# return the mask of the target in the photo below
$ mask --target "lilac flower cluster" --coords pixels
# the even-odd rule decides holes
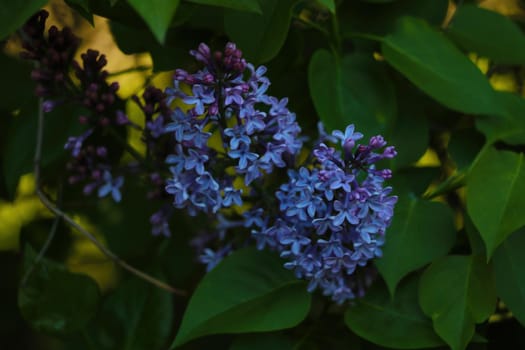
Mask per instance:
[[[223,52],[212,53],[204,43],[190,53],[205,67],[193,75],[179,68],[175,74],[175,85],[165,92],[173,99],[178,98],[192,107],[187,113],[178,108],[173,111],[171,123],[164,130],[172,134],[176,142],[174,152],[165,159],[170,166],[172,176],[166,187],[166,191],[174,196],[174,207],[187,209],[192,216],[201,212],[215,215],[220,209],[243,205],[243,196],[250,195],[242,188],[234,185],[235,178],[242,178],[246,187],[275,169],[293,165],[295,157],[302,147],[302,142],[299,137],[300,129],[293,114],[286,108],[287,99],[280,100],[266,94],[270,81],[264,76],[265,67],[256,68],[244,60],[241,51],[229,42]]]
[[[397,197],[389,195],[392,189],[384,186],[384,181],[391,177],[391,170],[375,168],[378,161],[395,157],[397,151],[380,136],[373,136],[367,144],[356,144],[363,136],[351,125],[343,132],[335,131],[329,136],[320,128],[321,137],[313,150],[311,160],[297,170],[295,159],[302,147],[302,138],[294,114],[286,109],[287,99],[279,99],[266,95],[270,82],[264,75],[265,67],[256,68],[243,60],[240,51],[230,42],[223,52],[212,53],[204,43],[191,54],[206,67],[193,75],[181,70],[176,71],[174,88],[167,90],[167,95],[192,107],[187,113],[176,107],[165,130],[175,138],[174,152],[166,158],[173,176],[167,181],[166,192],[173,195],[175,208],[186,208],[192,216],[202,212],[212,218],[214,232],[207,232],[195,238],[192,243],[200,253],[200,259],[209,270],[234,249],[253,240],[258,248],[276,250],[286,260],[285,267],[294,271],[298,278],[309,280],[308,291],[319,289],[338,303],[361,296],[371,280],[370,260],[381,255],[385,231],[391,221]],[[273,201],[264,192],[264,179],[275,167],[288,169],[288,181],[280,186]],[[237,235],[227,235],[232,231],[237,231],[251,229],[249,238],[239,240]],[[233,205],[249,207],[241,215],[225,210]],[[243,187],[234,187],[235,178],[243,179]],[[330,146],[339,143],[340,149]]]
[[[392,189],[388,187],[383,187],[385,179],[392,177],[389,169],[377,170],[375,164],[379,160],[392,158],[397,154],[393,146],[385,147],[386,143],[381,136],[373,136],[367,145],[355,144],[363,135],[354,131],[354,125],[346,127],[345,133],[335,130],[329,139],[340,141],[342,152],[321,142],[313,149],[314,160],[310,166],[304,166],[297,170],[288,170],[289,179],[276,193],[281,214],[271,227],[259,221],[252,233],[260,250],[267,246],[280,252],[281,256],[287,260],[284,266],[294,271],[297,277],[307,279],[309,283],[308,290],[321,289],[324,294],[330,296],[338,303],[363,295],[367,282],[366,276],[360,276],[358,269],[367,266],[370,260],[381,255],[381,247],[384,242],[384,234],[391,221],[397,197],[389,195]]]

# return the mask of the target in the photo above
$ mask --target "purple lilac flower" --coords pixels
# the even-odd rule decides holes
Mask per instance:
[[[243,189],[232,185],[237,177],[241,177],[246,187],[255,181],[262,181],[263,176],[270,173],[276,168],[283,168],[292,163],[302,146],[302,141],[299,136],[300,128],[295,119],[295,115],[287,109],[287,98],[279,99],[265,94],[269,84],[268,78],[264,77],[265,67],[256,68],[245,61],[240,50],[232,43],[228,43],[222,52],[212,53],[206,44],[201,44],[198,49],[190,52],[204,67],[199,71],[192,74],[180,69],[176,70],[174,86],[165,91],[169,101],[179,99],[193,108],[185,113],[177,108],[172,111],[171,122],[165,126],[164,133],[171,134],[175,144],[172,154],[166,156],[166,161],[170,166],[172,177],[167,181],[166,192],[173,195],[175,208],[186,208],[191,215],[196,215],[200,212],[211,214],[218,214],[220,210],[234,205],[243,206]],[[212,146],[209,141],[214,136],[218,138],[222,147]],[[189,85],[191,93],[187,93],[181,89],[181,84]],[[225,167],[234,171],[225,171]]]
[[[286,260],[285,267],[294,271],[297,276],[309,281],[309,292],[318,289],[338,303],[360,296],[366,286],[356,271],[366,266],[372,258],[380,257],[386,229],[390,224],[397,197],[390,196],[391,188],[383,186],[384,181],[391,176],[391,172],[376,169],[374,163],[382,159],[395,157],[396,153],[392,147],[387,147],[381,136],[372,137],[368,145],[355,145],[356,141],[362,138],[362,134],[354,132],[354,125],[349,125],[344,132],[335,131],[331,134],[339,141],[342,152],[321,142],[313,150],[315,162],[310,166],[288,171],[289,181],[281,186],[276,195],[279,202],[280,217],[276,220],[274,225],[264,230],[254,230],[253,235],[260,249],[266,246],[275,247]]]
[[[120,176],[114,179],[109,171],[105,171],[103,175],[103,179],[104,183],[98,190],[98,197],[102,198],[110,194],[115,202],[121,202],[122,196],[120,190],[124,182],[124,177]]]

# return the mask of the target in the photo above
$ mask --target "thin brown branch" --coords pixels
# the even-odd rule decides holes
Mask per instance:
[[[57,217],[63,220],[93,243],[100,251],[119,266],[142,279],[160,288],[175,294],[184,296],[188,294],[184,291],[173,287],[153,277],[142,271],[135,268],[124,261],[106,247],[90,232],[76,222],[69,216],[60,209],[49,199],[40,186],[40,167],[44,128],[44,114],[42,106],[43,100],[41,97],[39,103],[36,143],[34,162],[34,172],[36,187],[36,193],[43,205]]]

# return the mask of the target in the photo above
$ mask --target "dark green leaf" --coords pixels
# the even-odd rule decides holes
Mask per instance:
[[[525,144],[525,99],[518,95],[511,93],[497,91],[496,97],[503,109],[503,114],[498,116],[483,116],[476,120],[476,126],[486,137],[488,143],[493,143],[497,141],[503,141],[510,144]]]
[[[256,63],[266,62],[276,56],[286,39],[291,19],[292,9],[297,0],[258,0],[262,11],[262,15],[246,13],[237,11],[230,11],[226,12],[224,17],[225,25],[225,30],[228,35],[238,46],[249,60]]]
[[[443,345],[443,341],[433,331],[431,321],[422,312],[417,301],[417,280],[414,276],[401,283],[394,299],[392,300],[384,285],[376,285],[368,291],[365,297],[358,300],[354,306],[349,307],[345,314],[345,323],[351,330],[364,339],[389,348],[402,349],[416,349]]]
[[[336,7],[335,0],[317,0],[319,4],[320,4],[330,11],[333,14],[337,13],[336,12]]]
[[[31,16],[35,13],[49,1],[45,0],[35,0],[17,1],[3,0],[0,5],[0,39],[4,39],[9,35],[21,27],[26,21]]]
[[[452,211],[446,206],[441,203],[422,200],[408,196],[400,198],[395,208],[395,213],[391,227],[387,230],[386,241],[383,251],[383,257],[375,263],[386,282],[391,293],[394,294],[398,282],[407,274],[442,256],[446,255],[453,245],[455,241],[456,232],[454,226]]]
[[[485,321],[495,309],[496,303],[496,295],[492,271],[481,256],[447,256],[431,265],[422,275],[419,286],[419,301],[424,313],[432,318],[435,331],[442,337],[453,350],[464,350],[474,335],[474,324]]]
[[[65,0],[65,1],[69,6],[75,10],[83,17],[93,26],[94,26],[93,14],[90,9],[89,4],[89,0]]]
[[[258,0],[186,0],[186,1],[198,4],[214,6],[222,7],[236,10],[261,14],[261,7],[259,4]]]
[[[447,13],[449,3],[448,0],[434,0],[430,1],[412,0],[401,0],[387,2],[380,4],[376,4],[357,1],[344,1],[341,5],[341,9],[337,12],[341,19],[341,31],[344,36],[353,37],[357,34],[364,34],[385,35],[394,30],[398,19],[403,16],[411,16],[421,18],[431,24],[438,26],[442,23]]]
[[[525,276],[523,269],[525,262],[525,230],[522,229],[517,231],[501,244],[499,248],[495,251],[493,259],[496,287],[498,294],[522,325],[525,325]]]
[[[123,282],[114,293],[110,295],[104,303],[99,317],[96,322],[97,326],[93,335],[94,339],[99,339],[100,344],[99,348],[110,349],[135,350],[150,349],[164,349],[171,333],[173,318],[173,304],[172,297],[169,293],[143,281],[137,278],[132,278]]]
[[[386,124],[396,117],[397,105],[393,86],[386,75],[382,65],[371,58],[363,55],[353,55],[345,56],[340,63],[328,50],[320,49],[312,56],[308,70],[310,92],[318,114],[321,120],[329,130],[337,129],[344,130],[348,124],[355,124],[356,128],[367,136],[371,136],[381,132]]]
[[[429,127],[424,108],[424,98],[417,96],[417,89],[407,89],[400,86],[396,86],[397,90],[398,109],[397,118],[393,120],[386,133],[387,140],[390,145],[394,145],[398,153],[396,157],[391,160],[392,168],[398,168],[405,167],[414,163],[423,155],[428,147],[429,139]]]
[[[228,257],[204,277],[194,293],[187,308],[180,328],[172,348],[179,346],[193,339],[206,335],[224,333],[242,333],[270,331],[293,327],[302,321],[308,312],[310,305],[311,295],[307,293],[305,283],[295,278],[293,274],[282,267],[282,262],[275,254],[258,251],[252,248],[247,248],[236,252]]]
[[[97,284],[92,279],[85,275],[70,273],[63,266],[43,258],[34,268],[26,284],[20,287],[18,297],[18,304],[24,318],[38,331],[56,334],[67,334],[82,329],[96,313],[100,296]],[[30,246],[26,246],[25,253],[25,271],[27,271],[34,262],[36,255]]]
[[[469,173],[467,181],[467,210],[475,225],[481,234],[487,248],[487,252],[489,257],[493,254],[496,248],[513,232],[525,225],[525,217],[521,209],[525,207],[525,165],[523,161],[524,155],[506,151],[497,151],[489,146],[479,157],[475,162]]]
[[[179,0],[151,0],[147,1],[139,0],[127,0],[128,2],[140,15],[154,34],[156,38],[160,43],[164,42],[166,33],[169,27],[171,21],[175,13],[179,3]]]
[[[187,33],[182,32],[177,28],[170,28],[166,36],[166,41],[163,46],[157,42],[149,31],[142,30],[117,22],[111,22],[111,31],[119,47],[124,53],[129,54],[145,52],[149,52],[153,61],[153,67],[155,71],[165,71],[186,66],[194,60],[189,53],[190,49],[194,49],[199,41],[207,38],[201,37],[196,38],[197,31],[194,30],[190,41],[187,37]]]
[[[464,170],[469,167],[483,146],[485,142],[484,136],[472,128],[467,128],[453,133],[449,142],[448,151],[458,170]]]
[[[431,184],[433,180],[437,179],[440,174],[440,167],[410,167],[401,169],[395,172],[393,177],[389,180],[388,184],[393,187],[393,193],[401,197],[406,196],[411,196],[420,197],[427,189]]]
[[[398,25],[396,31],[385,37],[382,43],[382,51],[385,58],[391,65],[427,94],[446,106],[452,109],[471,114],[487,114],[492,115],[501,113],[493,91],[488,81],[478,68],[464,55],[441,33],[432,28],[424,21],[410,17],[404,17],[398,21]]]
[[[448,32],[454,41],[458,43],[465,51],[475,52],[496,62],[506,64],[521,64],[525,63],[525,36],[517,25],[509,18],[496,12],[481,8],[474,5],[466,4],[459,7],[454,15],[453,19],[448,28]]]
[[[290,338],[279,334],[269,333],[260,333],[262,334],[244,335],[236,337],[231,346],[229,350],[288,350],[293,349],[293,343]]]

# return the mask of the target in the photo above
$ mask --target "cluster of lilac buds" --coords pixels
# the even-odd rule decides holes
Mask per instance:
[[[370,281],[366,274],[360,274],[358,270],[367,266],[370,260],[381,255],[381,247],[384,242],[384,234],[391,221],[397,197],[389,195],[392,189],[388,187],[383,187],[385,179],[392,177],[389,169],[377,170],[374,163],[380,160],[392,158],[397,154],[392,146],[386,147],[386,143],[381,136],[373,136],[367,145],[355,144],[363,135],[354,131],[354,125],[349,125],[345,132],[335,131],[327,138],[340,143],[342,150],[340,151],[321,143],[313,149],[314,161],[308,166],[304,166],[297,170],[289,170],[289,181],[281,186],[276,193],[281,214],[272,226],[258,225],[252,233],[260,250],[267,246],[280,252],[282,257],[287,261],[285,267],[294,271],[298,278],[303,278],[309,281],[308,291],[320,288],[324,294],[330,296],[338,303],[363,295],[365,289]]]
[[[49,15],[47,11],[42,10],[30,18],[26,24],[21,30],[22,46],[25,51],[21,54],[22,58],[32,60],[39,63],[37,67],[31,72],[31,77],[37,84],[35,91],[36,95],[45,99],[43,107],[46,112],[51,111],[55,105],[63,102],[66,96],[61,96],[67,90],[69,67],[75,53],[78,47],[79,41],[69,28],[65,28],[61,31],[55,26],[49,27],[47,39],[45,36],[45,22]]]
[[[75,102],[85,108],[86,113],[78,118],[81,124],[88,125],[88,129],[78,136],[69,137],[64,149],[71,151],[72,158],[66,167],[70,170],[69,182],[73,184],[83,183],[83,191],[86,195],[96,191],[99,197],[111,196],[117,203],[121,198],[120,189],[125,178],[112,174],[112,164],[120,152],[112,144],[115,135],[125,136],[124,126],[130,122],[122,111],[124,107],[124,101],[117,97],[118,83],[107,84],[108,72],[103,69],[107,62],[105,56],[94,50],[89,50],[81,55],[82,65],[72,59],[78,47],[78,40],[68,27],[61,30],[54,26],[49,27],[47,38],[45,34],[45,27],[48,11],[42,10],[29,19],[21,31],[23,51],[21,57],[37,62],[31,77],[37,82],[36,95],[44,98],[43,107],[44,112],[50,112],[60,103]],[[75,83],[70,75],[71,66],[79,82],[79,86]]]
[[[192,107],[187,113],[178,108],[173,111],[172,121],[165,129],[176,141],[174,152],[165,159],[170,166],[172,176],[165,190],[174,196],[174,203],[177,208],[187,208],[192,216],[200,213],[216,214],[220,209],[243,204],[243,197],[250,196],[243,188],[273,171],[275,167],[282,168],[293,165],[295,157],[301,149],[300,129],[293,114],[286,107],[287,99],[280,100],[265,94],[270,82],[264,75],[265,67],[256,68],[243,60],[241,51],[229,42],[223,52],[212,53],[204,43],[190,53],[205,67],[193,75],[181,70],[176,70],[174,87],[165,92],[173,99],[178,98]],[[235,186],[234,179],[243,178],[243,186]]]

